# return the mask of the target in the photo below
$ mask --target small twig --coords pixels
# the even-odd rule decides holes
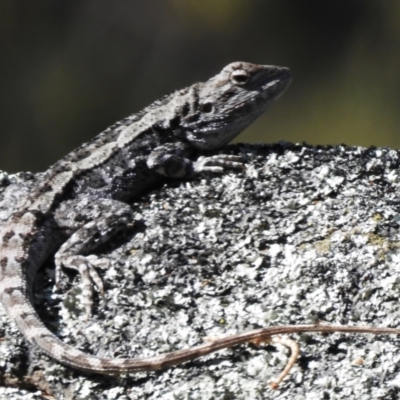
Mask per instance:
[[[287,338],[282,338],[281,336],[271,337],[269,336],[263,339],[259,338],[249,341],[258,347],[262,344],[272,344],[270,343],[280,344],[287,347],[291,350],[291,355],[289,358],[285,367],[278,377],[274,379],[270,382],[270,387],[273,389],[277,389],[282,381],[286,377],[297,360],[300,352],[300,348],[297,342],[291,339]],[[202,339],[207,342],[211,342],[215,341],[222,340],[216,336],[211,337],[209,336]]]
[[[291,350],[291,354],[283,371],[279,374],[277,378],[273,379],[270,383],[270,387],[273,389],[277,389],[283,380],[289,373],[296,361],[300,353],[300,348],[297,342],[288,338],[283,338],[278,336],[271,339],[271,342],[283,345],[287,347]]]
[[[296,325],[276,326],[259,329],[229,336],[221,338],[208,338],[207,343],[188,349],[180,350],[149,359],[136,359],[137,370],[152,370],[180,364],[187,361],[195,359],[222,349],[231,347],[248,342],[258,343],[264,341],[275,335],[300,333],[309,332],[334,333],[368,333],[376,335],[381,334],[400,334],[400,329],[394,328],[381,328],[369,326],[328,325],[318,324],[311,324],[307,325]]]
[[[279,376],[270,383],[271,389],[277,389],[282,380],[287,376],[297,359],[300,351],[298,344],[291,339],[271,336],[283,334],[290,334],[308,332],[335,333],[354,333],[358,334],[362,333],[379,334],[400,334],[400,329],[394,328],[380,328],[368,326],[355,326],[315,324],[313,325],[293,325],[270,327],[232,335],[223,338],[213,337],[206,337],[207,343],[190,349],[177,351],[169,354],[167,363],[165,356],[157,357],[158,364],[161,368],[197,358],[224,348],[231,347],[240,344],[251,342],[259,346],[262,342],[271,343],[279,343],[291,349],[291,355],[286,366]],[[153,364],[157,359],[152,359]]]

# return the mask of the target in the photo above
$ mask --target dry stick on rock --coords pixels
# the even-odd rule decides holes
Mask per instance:
[[[368,333],[376,335],[381,334],[400,334],[400,329],[392,328],[381,328],[369,326],[328,325],[308,324],[310,325],[289,325],[268,327],[228,336],[220,338],[207,339],[207,343],[187,349],[175,351],[168,354],[146,359],[136,359],[137,363],[137,370],[156,370],[180,364],[209,354],[219,350],[250,342],[260,343],[263,342],[268,342],[273,335],[291,334],[309,332],[334,333]]]
[[[277,389],[283,380],[289,373],[291,369],[297,360],[300,353],[300,348],[298,343],[291,339],[278,336],[271,339],[271,343],[279,344],[283,345],[287,347],[291,350],[291,354],[289,358],[285,367],[279,375],[270,382],[270,387],[273,389]]]
[[[270,338],[274,335],[289,334],[309,332],[334,333],[354,333],[359,334],[364,333],[368,333],[376,335],[381,334],[400,334],[400,329],[368,326],[359,326],[311,324],[313,325],[290,325],[269,327],[255,330],[220,338],[207,339],[207,344],[198,346],[187,350],[178,351],[170,354],[175,362],[179,358],[182,362],[194,359],[222,349],[249,342],[255,343],[257,345],[263,342],[270,343],[279,343],[291,349],[291,356],[288,361],[286,366],[279,376],[270,383],[271,388],[276,389],[290,371],[297,359],[299,354],[299,347],[297,343],[290,339],[277,337],[278,338]],[[161,355],[159,364],[156,358],[152,360],[160,369],[174,364],[164,360],[166,358]]]

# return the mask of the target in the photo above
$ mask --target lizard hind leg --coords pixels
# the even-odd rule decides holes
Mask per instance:
[[[68,220],[55,217],[60,227],[75,231],[56,253],[55,258],[56,269],[55,274],[56,287],[59,287],[63,272],[63,268],[67,268],[75,270],[81,275],[82,283],[82,301],[85,311],[87,317],[89,317],[92,309],[94,288],[96,287],[100,294],[104,294],[104,288],[102,280],[96,269],[105,269],[110,265],[110,261],[106,258],[101,258],[91,253],[118,233],[126,229],[133,220],[133,213],[131,209],[127,204],[118,201],[108,200],[98,200],[91,204],[90,211],[84,216],[79,215],[75,210],[83,209],[73,201],[63,204],[71,210],[66,214],[64,209],[60,214],[69,216]]]

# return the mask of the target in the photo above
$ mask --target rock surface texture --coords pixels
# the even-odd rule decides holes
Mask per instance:
[[[102,254],[113,260],[111,268],[101,271],[106,290],[104,298],[98,295],[92,317],[87,321],[80,299],[79,277],[72,274],[64,280],[62,290],[53,292],[54,264],[50,258],[42,270],[35,289],[38,310],[43,320],[63,341],[92,354],[114,357],[146,357],[201,344],[205,337],[215,337],[273,325],[302,324],[318,321],[335,324],[366,325],[399,327],[400,257],[400,152],[388,149],[338,147],[316,147],[282,143],[274,145],[231,145],[223,153],[240,154],[247,164],[244,171],[199,178],[189,182],[172,182],[150,193],[132,205],[136,216],[131,232],[115,239],[102,249]],[[114,377],[87,374],[67,368],[29,348],[0,308],[0,399],[240,399],[325,399],[394,399],[400,396],[400,338],[395,336],[302,334],[290,336],[300,344],[301,352],[298,362],[277,390],[272,390],[268,384],[284,367],[289,354],[285,347],[245,345],[223,350],[186,364],[164,370]],[[4,222],[18,199],[26,194],[36,175],[27,173],[11,176],[4,173],[1,180],[0,223]]]

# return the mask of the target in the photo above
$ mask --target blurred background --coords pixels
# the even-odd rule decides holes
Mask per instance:
[[[24,170],[38,171],[45,169],[66,153],[98,133],[116,121],[142,108],[163,95],[198,81],[206,80],[232,61],[240,61],[287,66],[292,69],[294,81],[288,91],[264,116],[238,138],[240,142],[273,142],[282,140],[315,144],[340,144],[400,147],[400,1],[345,0],[122,0],[39,0],[22,2],[1,0],[0,9],[0,168],[12,172]]]

